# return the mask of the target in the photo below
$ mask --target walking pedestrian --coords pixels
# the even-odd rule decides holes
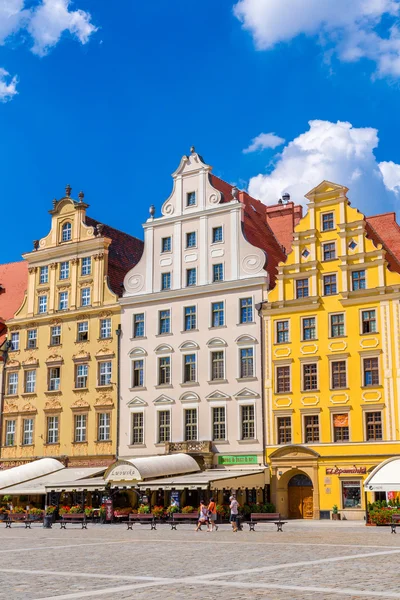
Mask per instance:
[[[235,495],[233,495],[229,498],[230,502],[230,521],[232,525],[233,532],[237,532],[238,530],[238,514],[239,504],[237,500]]]
[[[209,525],[207,531],[212,533],[214,526],[217,532],[218,529],[218,525],[216,525],[217,514],[216,505],[214,498],[210,498],[210,501],[208,507],[208,511]]]
[[[201,530],[201,526],[207,524],[207,526],[209,525],[208,512],[207,508],[205,505],[203,500],[200,501],[199,516],[197,526],[195,530],[197,532],[200,528]]]

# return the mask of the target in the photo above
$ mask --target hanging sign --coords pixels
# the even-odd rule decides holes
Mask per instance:
[[[326,474],[329,475],[355,474],[366,474],[367,472],[367,468],[365,467],[358,467],[355,466],[351,467],[346,467],[342,468],[338,467],[330,468],[326,468]]]

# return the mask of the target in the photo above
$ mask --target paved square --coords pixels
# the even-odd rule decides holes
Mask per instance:
[[[230,600],[234,598],[284,600],[337,600],[341,598],[365,599],[376,598],[400,598],[400,535],[391,535],[389,528],[365,527],[362,523],[293,521],[285,525],[283,533],[277,533],[272,525],[260,525],[254,534],[246,530],[235,534],[226,525],[220,526],[218,533],[194,532],[193,527],[184,524],[175,531],[162,524],[155,532],[146,526],[138,525],[128,532],[125,525],[88,525],[87,531],[70,524],[64,532],[56,524],[52,530],[44,530],[39,525],[27,530],[17,524],[6,530],[4,524],[0,522],[0,600],[64,600],[86,598],[106,600],[110,598],[144,600],[163,598],[181,600]]]

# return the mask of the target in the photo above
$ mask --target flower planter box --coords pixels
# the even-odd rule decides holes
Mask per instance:
[[[338,513],[332,513],[332,520],[341,520],[341,515]]]

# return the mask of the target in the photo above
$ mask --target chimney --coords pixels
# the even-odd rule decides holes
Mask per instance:
[[[283,200],[274,205],[266,206],[266,220],[280,244],[284,247],[287,255],[291,250],[294,229],[302,217],[302,206],[294,204],[290,199],[290,195],[286,193],[282,195],[282,199]]]

